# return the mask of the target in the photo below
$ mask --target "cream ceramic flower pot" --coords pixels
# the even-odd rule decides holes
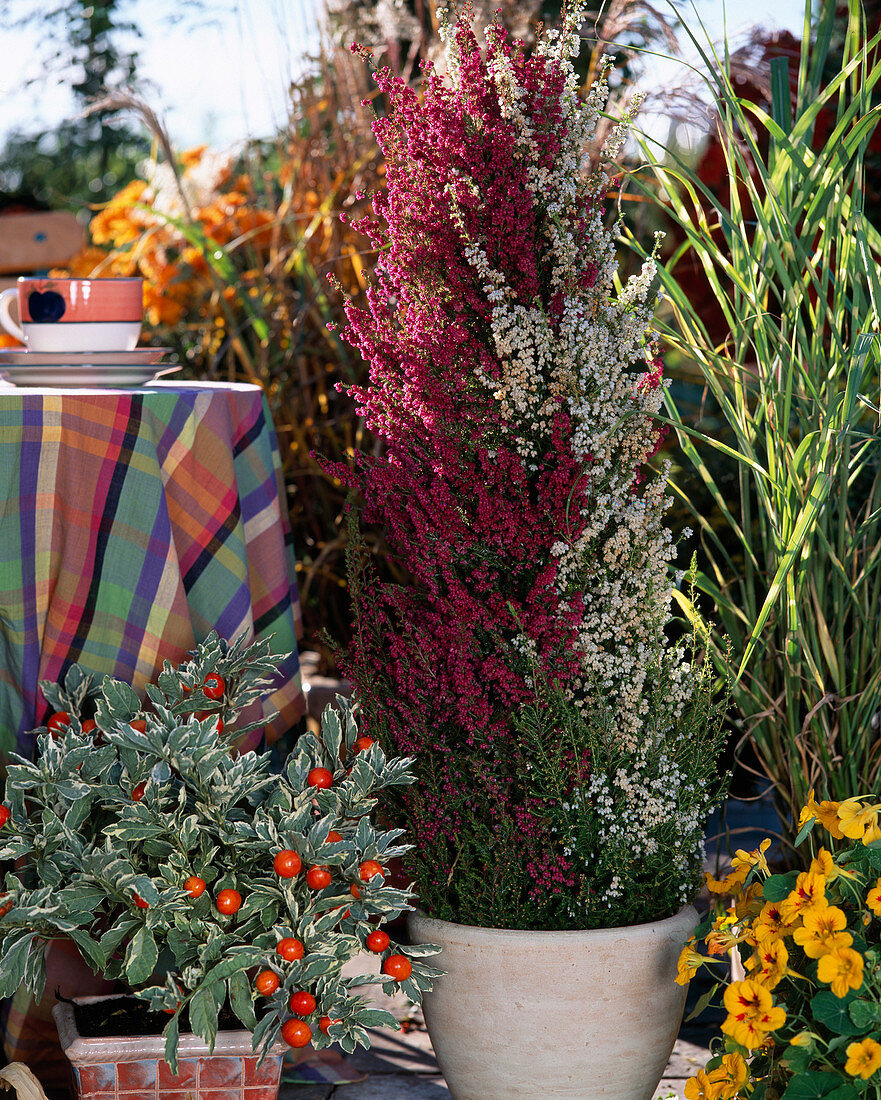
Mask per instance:
[[[652,1100],[674,1045],[683,1012],[686,989],[675,982],[679,952],[697,922],[697,911],[687,906],[671,917],[655,923],[594,931],[547,932],[497,930],[454,924],[411,913],[408,924],[412,941],[439,944],[443,952],[431,962],[446,972],[424,1000],[425,1021],[440,1067],[454,1100],[527,1100],[561,1098],[584,1100]]]

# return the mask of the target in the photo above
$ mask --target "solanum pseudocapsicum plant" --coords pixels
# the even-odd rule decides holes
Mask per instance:
[[[320,733],[301,736],[280,775],[272,771],[269,754],[234,754],[218,732],[217,718],[201,685],[223,682],[222,709],[229,726],[239,710],[260,696],[274,667],[268,642],[229,644],[213,635],[176,670],[167,662],[144,705],[130,686],[106,677],[100,688],[75,665],[62,686],[43,684],[44,695],[66,719],[38,732],[36,763],[18,758],[8,771],[5,820],[0,827],[0,859],[17,861],[16,874],[7,874],[0,927],[0,996],[10,996],[22,982],[39,997],[45,985],[44,943],[51,938],[71,938],[94,970],[125,985],[154,1009],[172,1013],[164,1030],[166,1058],[173,1067],[183,1020],[212,1047],[225,1003],[254,1036],[254,1048],[265,1050],[281,1035],[293,1045],[369,1045],[368,1026],[398,1026],[391,1013],[373,1008],[352,987],[379,981],[388,995],[402,989],[417,1004],[438,972],[423,961],[433,947],[386,944],[379,976],[343,977],[342,965],[365,949],[378,926],[410,907],[408,893],[386,884],[388,860],[406,851],[399,830],[380,831],[370,820],[379,790],[413,782],[408,759],[387,759],[378,745],[360,748],[353,710],[341,698],[324,712]],[[318,768],[331,775],[317,786],[309,777]]]

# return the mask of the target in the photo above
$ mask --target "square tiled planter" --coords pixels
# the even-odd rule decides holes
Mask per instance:
[[[178,1073],[174,1076],[164,1058],[164,1039],[160,1036],[81,1037],[76,1028],[73,1007],[70,1003],[59,1003],[53,1009],[61,1045],[71,1065],[74,1096],[79,1100],[277,1100],[283,1056],[288,1046],[276,1043],[258,1069],[259,1055],[253,1052],[251,1033],[245,1030],[218,1033],[213,1054],[199,1037],[188,1034],[181,1035],[178,1046]],[[106,998],[82,997],[76,1003],[95,1003]]]

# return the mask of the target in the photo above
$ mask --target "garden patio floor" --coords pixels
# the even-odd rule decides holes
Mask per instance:
[[[347,1056],[341,1064],[315,1065],[314,1070],[332,1077],[339,1073],[350,1073],[354,1078],[347,1081],[283,1084],[279,1100],[418,1100],[448,1100],[450,1094],[440,1073],[420,1015],[412,1017],[407,1032],[377,1032],[372,1048]],[[677,1100],[683,1100],[685,1081],[704,1065],[708,1056],[707,1046],[712,1030],[697,1031],[689,1027],[678,1040],[663,1079],[655,1095],[659,1099],[675,1096]],[[544,1098],[541,1081],[535,1081],[535,1100]],[[301,1067],[304,1072],[310,1072],[309,1065]]]

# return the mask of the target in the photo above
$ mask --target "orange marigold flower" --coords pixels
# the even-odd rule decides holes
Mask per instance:
[[[847,1059],[844,1070],[851,1076],[858,1076],[865,1080],[872,1076],[881,1066],[881,1045],[876,1041],[868,1037],[860,1041],[852,1043],[846,1049]]]
[[[749,1049],[755,1049],[764,1043],[769,1033],[781,1027],[787,1018],[783,1007],[774,1006],[771,992],[755,980],[747,979],[728,986],[723,999],[728,1016],[722,1025],[722,1031],[729,1035],[738,1044]]]
[[[846,932],[847,922],[845,913],[839,907],[827,905],[820,908],[806,910],[802,916],[802,926],[794,931],[793,938],[803,949],[809,958],[818,959],[823,955],[839,947],[849,947],[852,943],[852,936]]]
[[[863,984],[864,961],[862,955],[848,946],[841,946],[820,956],[818,963],[818,979],[825,984],[829,984],[832,992],[839,998],[845,997],[850,989],[858,990]]]
[[[780,915],[787,924],[793,924],[807,910],[821,907],[826,905],[825,892],[825,878],[813,871],[799,873],[795,888],[780,904]]]
[[[201,144],[190,149],[184,151],[179,155],[180,165],[186,169],[190,168],[200,163],[208,146],[205,144]]]
[[[867,907],[877,916],[881,917],[881,878],[880,876],[874,887],[870,889],[867,895],[866,902]]]
[[[89,232],[92,242],[97,245],[105,244],[118,247],[133,242],[140,237],[147,220],[143,212],[136,209],[136,205],[141,201],[147,185],[143,180],[134,180],[123,188],[92,219],[89,226]]]

